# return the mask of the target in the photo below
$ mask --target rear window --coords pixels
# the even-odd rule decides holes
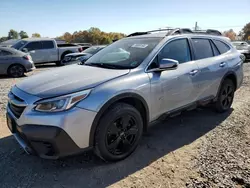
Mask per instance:
[[[193,37],[192,41],[194,49],[195,57],[196,60],[208,58],[213,57],[213,53],[212,48],[210,44],[210,41],[207,39],[194,39]]]
[[[221,54],[228,52],[230,49],[230,47],[228,45],[223,42],[216,40],[214,40],[215,45],[216,45],[219,50]]]
[[[54,48],[54,43],[51,41],[42,41],[43,50],[44,49],[50,49]]]

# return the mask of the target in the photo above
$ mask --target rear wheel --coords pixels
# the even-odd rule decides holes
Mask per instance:
[[[101,119],[97,128],[95,136],[95,153],[101,158],[106,161],[116,161],[121,160],[127,157],[135,150],[139,143],[143,130],[143,122],[140,114],[137,109],[130,105],[123,103],[118,103],[108,110]]]
[[[8,75],[15,78],[24,76],[24,74],[25,70],[23,66],[18,64],[17,64],[10,66],[8,69]]]
[[[235,89],[235,86],[232,80],[230,79],[226,79],[222,84],[222,86],[219,92],[219,95],[217,100],[215,104],[216,110],[219,112],[224,112],[229,110],[230,109],[233,102]]]

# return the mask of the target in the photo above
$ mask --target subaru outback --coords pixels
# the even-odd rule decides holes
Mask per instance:
[[[241,86],[243,78],[243,61],[240,53],[223,37],[209,32],[196,32],[186,29],[176,29],[163,32],[147,32],[135,33],[113,43],[88,59],[84,65],[73,65],[52,70],[32,76],[13,86],[9,94],[9,100],[7,108],[7,125],[18,142],[27,153],[35,154],[41,157],[53,159],[78,153],[92,148],[101,159],[108,161],[117,161],[126,158],[135,150],[138,145],[143,133],[147,131],[151,121],[186,110],[192,109],[200,105],[212,103],[218,112],[224,112],[230,109],[234,96],[235,91]]]

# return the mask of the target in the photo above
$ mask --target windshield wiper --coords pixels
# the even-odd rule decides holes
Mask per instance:
[[[93,66],[105,68],[114,69],[129,69],[131,68],[119,65],[114,64],[102,63],[89,63],[84,65]]]

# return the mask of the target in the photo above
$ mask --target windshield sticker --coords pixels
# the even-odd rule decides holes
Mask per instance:
[[[149,45],[147,44],[134,44],[130,47],[139,48],[145,48]]]

